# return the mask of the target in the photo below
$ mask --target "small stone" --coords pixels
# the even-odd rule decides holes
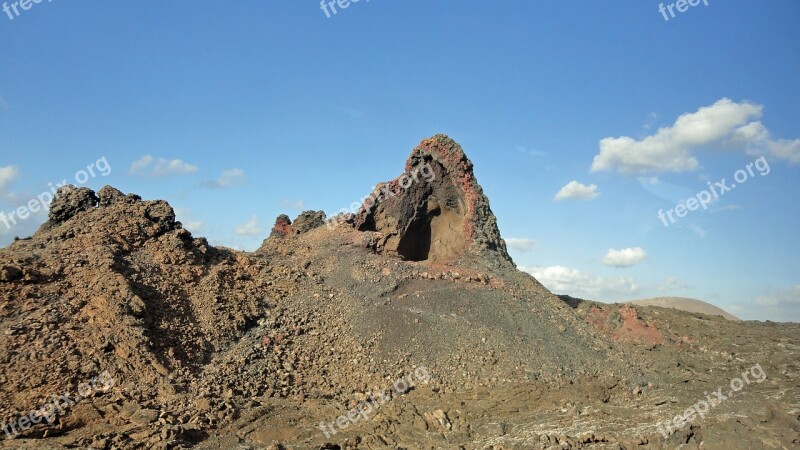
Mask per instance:
[[[151,409],[140,409],[131,417],[131,421],[138,424],[143,425],[149,424],[154,422],[158,419],[159,413],[157,410]]]

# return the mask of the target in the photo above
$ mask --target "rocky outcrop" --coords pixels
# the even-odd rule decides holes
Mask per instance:
[[[415,148],[401,177],[378,186],[362,211],[323,228],[323,212],[305,211],[293,222],[282,214],[262,252],[250,253],[214,247],[183,229],[170,205],[106,187],[97,192],[67,186],[58,193],[50,221],[30,237],[0,249],[0,421],[4,424],[0,448],[100,448],[139,449],[318,448],[658,448],[706,442],[721,448],[794,447],[798,442],[796,411],[797,325],[732,321],[669,309],[598,304],[569,297],[563,302],[511,264],[489,205],[460,146],[438,135]],[[714,416],[731,419],[700,421],[663,438],[655,428],[733,377],[745,377],[745,369],[752,377],[741,399],[715,405]],[[784,398],[788,405],[762,407],[765,399]]]
[[[282,214],[277,217],[274,226],[271,231],[270,238],[283,238],[291,236],[295,236],[304,234],[325,224],[326,214],[322,211],[304,211],[296,218],[294,222],[286,215]]]
[[[233,347],[266,313],[274,300],[293,287],[271,277],[264,263],[252,256],[209,246],[205,239],[195,238],[176,221],[173,209],[166,201],[145,201],[108,186],[95,193],[91,189],[68,186],[58,190],[51,207],[49,220],[30,238],[16,241],[0,251],[0,328],[3,341],[0,352],[3,369],[0,374],[0,423],[15,423],[19,417],[50,402],[51,396],[84,391],[77,387],[106,371],[114,378],[115,390],[95,393],[57,414],[57,422],[16,428],[20,438],[43,437],[57,429],[70,430],[98,420],[98,410],[112,415],[128,428],[137,428],[135,441],[145,448],[157,448],[154,443],[168,439],[189,442],[194,438],[177,428],[164,432],[165,415],[161,413],[161,424],[153,424],[152,412],[155,398],[168,398],[173,410],[196,411],[188,403],[214,388],[218,399],[227,387],[215,379],[193,386],[192,395],[184,400],[175,394],[175,389],[186,390],[198,365],[206,363],[216,350]],[[270,362],[271,366],[246,380],[240,378],[235,388],[248,390],[248,396],[263,395],[269,380],[264,375],[280,370],[278,363]],[[69,446],[80,448],[102,448],[105,444],[92,443],[94,438],[75,434]],[[130,448],[131,438],[117,436],[112,447]],[[29,447],[21,442],[12,448]],[[250,385],[262,390],[250,392]],[[146,411],[146,420],[137,419]]]
[[[326,214],[322,211],[304,211],[298,216],[292,224],[291,228],[294,235],[300,235],[317,228],[325,224]]]
[[[98,191],[97,194],[99,201],[99,206],[103,207],[107,207],[119,202],[123,202],[127,200],[126,196],[120,191],[112,187],[107,185]]]
[[[100,200],[90,188],[77,188],[72,185],[67,185],[59,188],[54,199],[50,205],[48,217],[49,221],[56,224],[65,222],[80,212],[89,210],[95,207]]]
[[[275,224],[272,229],[269,238],[281,238],[289,236],[291,233],[291,226],[292,222],[290,218],[284,214],[280,214],[276,219]]]
[[[406,163],[404,174],[394,180],[379,184],[364,201],[361,209],[355,216],[353,226],[360,231],[377,233],[375,250],[399,256],[405,260],[439,262],[453,261],[467,255],[479,256],[495,262],[511,262],[504,242],[501,238],[495,217],[490,208],[488,200],[474,175],[472,163],[457,143],[444,134],[423,140],[412,152]]]

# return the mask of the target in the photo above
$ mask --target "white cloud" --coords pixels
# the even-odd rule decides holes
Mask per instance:
[[[197,166],[183,162],[179,159],[167,160],[163,158],[159,158],[153,169],[153,174],[157,176],[180,175],[195,173],[198,169]]]
[[[136,175],[155,176],[159,177],[164,176],[193,174],[197,172],[198,167],[194,165],[186,163],[179,159],[168,160],[164,158],[155,158],[150,155],[146,155],[131,164],[129,171],[130,175]]]
[[[189,209],[181,208],[176,207],[174,210],[177,218],[183,225],[185,228],[193,233],[198,233],[203,232],[205,225],[203,221],[197,219],[194,215]]]
[[[145,155],[138,160],[133,162],[130,167],[129,172],[130,174],[134,174],[140,171],[150,165],[154,158],[150,155]]]
[[[733,148],[744,147],[747,149],[752,142],[762,141],[769,138],[769,132],[763,124],[759,121],[754,121],[734,129],[725,142],[726,145]]]
[[[800,321],[800,284],[786,289],[777,290],[767,295],[756,297],[752,302],[755,306],[754,310],[762,314],[766,314],[778,321]]]
[[[792,141],[787,140],[771,141],[766,143],[767,148],[772,155],[780,159],[788,160],[792,164],[800,164],[800,138]]]
[[[219,189],[241,185],[246,181],[246,177],[242,169],[230,169],[222,172],[219,178],[215,180],[205,182],[203,185],[210,188]]]
[[[19,172],[18,168],[15,166],[7,166],[3,167],[0,167],[0,198],[5,199],[9,201],[14,201],[15,197],[13,193],[8,190],[9,186],[18,178]]]
[[[287,208],[291,208],[301,210],[305,208],[305,204],[303,200],[302,199],[300,200],[292,201],[287,198],[283,198],[281,202],[282,206]]]
[[[630,267],[645,260],[647,256],[645,250],[640,247],[636,247],[634,248],[627,248],[618,250],[614,249],[609,249],[602,262],[606,265],[619,268]]]
[[[588,275],[576,269],[571,269],[561,266],[537,267],[528,267],[520,266],[519,269],[532,275],[546,287],[555,293],[566,294],[581,298],[590,299],[620,300],[620,297],[625,297],[637,294],[640,288],[633,279],[626,277],[601,277]]]
[[[515,250],[522,252],[527,252],[532,251],[536,244],[535,240],[524,238],[506,238],[505,241],[508,247]]]
[[[0,93],[0,109],[10,109],[10,106]]]
[[[747,102],[737,102],[724,98],[711,105],[699,108],[696,112],[682,114],[671,127],[660,128],[656,133],[639,140],[626,136],[605,138],[600,141],[600,150],[593,160],[591,171],[616,171],[620,173],[632,174],[652,172],[683,172],[697,169],[700,165],[693,152],[711,145],[754,154],[768,153],[776,157],[796,164],[800,163],[800,139],[792,141],[784,140],[772,141],[767,129],[757,120],[762,116],[763,106]]]
[[[560,201],[571,199],[588,200],[592,200],[598,196],[597,187],[594,183],[588,186],[573,180],[563,187],[560,190],[554,197],[555,200]]]
[[[737,128],[725,142],[726,147],[737,149],[742,147],[748,154],[755,155],[769,154],[779,159],[785,160],[792,164],[800,164],[800,139],[792,140],[772,140],[770,132],[760,121],[755,121]]]
[[[260,225],[256,215],[253,215],[250,220],[234,228],[234,233],[241,236],[259,236],[263,235],[264,231],[262,226]]]
[[[4,191],[11,183],[17,179],[19,172],[18,168],[15,166],[5,166],[0,168],[0,191]]]

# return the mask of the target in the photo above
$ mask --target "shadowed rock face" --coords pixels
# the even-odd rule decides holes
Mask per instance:
[[[489,202],[475,178],[472,164],[458,144],[445,135],[438,135],[422,141],[412,152],[406,163],[405,173],[392,181],[379,184],[368,198],[354,220],[354,226],[357,230],[375,232],[377,236],[375,249],[379,252],[396,255],[407,260],[437,262],[453,261],[467,255],[482,256],[495,261],[511,261],[499,232],[495,218],[489,206]]]

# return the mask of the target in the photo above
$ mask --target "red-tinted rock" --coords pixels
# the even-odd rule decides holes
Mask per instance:
[[[458,144],[445,135],[438,135],[422,141],[412,152],[406,163],[404,174],[389,182],[380,184],[365,200],[361,210],[356,215],[353,226],[360,231],[376,231],[380,237],[375,248],[379,251],[397,255],[407,260],[439,262],[454,261],[466,255],[481,256],[494,261],[511,261],[499,232],[495,218],[489,206],[489,202],[475,178],[472,164]]]

